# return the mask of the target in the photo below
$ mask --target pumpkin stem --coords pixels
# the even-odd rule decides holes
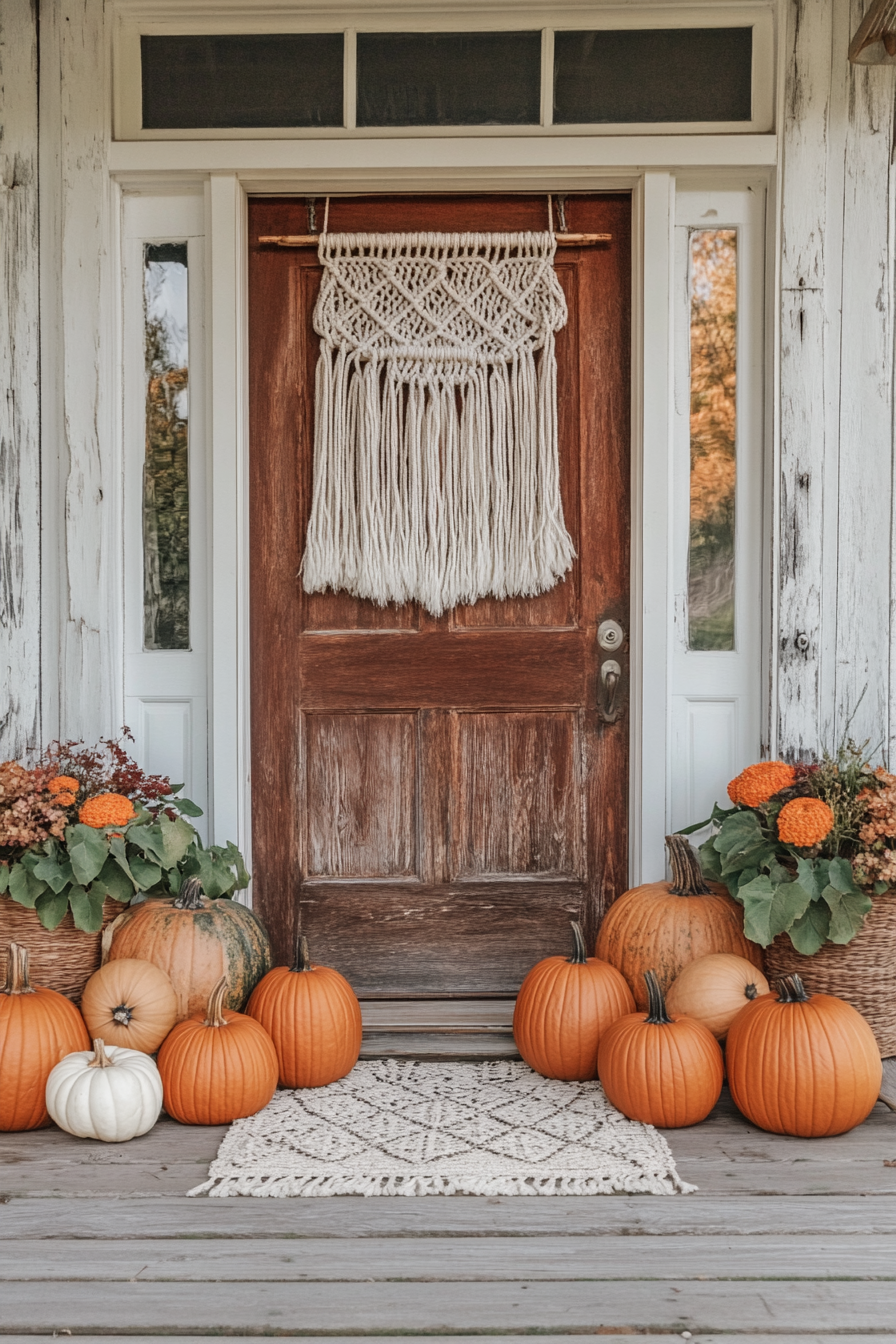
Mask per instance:
[[[665,837],[672,873],[671,894],[686,897],[711,894],[711,890],[704,879],[698,854],[684,835],[673,834]]]
[[[202,901],[204,893],[201,881],[196,877],[190,877],[184,881],[177,896],[174,901],[174,908],[188,910],[198,910],[202,908]]]
[[[307,937],[300,935],[297,940],[296,949],[295,963],[291,969],[295,972],[303,972],[312,970],[312,965]]]
[[[748,1000],[753,1000],[757,998],[758,994],[758,990],[755,983],[750,983],[744,987],[744,993]]]
[[[106,1053],[104,1041],[98,1038],[93,1040],[93,1045],[94,1057],[90,1062],[87,1067],[104,1069],[109,1067],[113,1067],[114,1062]]]
[[[645,1020],[647,1023],[659,1025],[670,1025],[674,1021],[667,1012],[664,995],[657,977],[654,971],[646,971],[644,975],[648,996],[648,1014]]]
[[[133,1016],[132,1010],[126,1005],[122,1003],[115,1008],[112,1013],[112,1019],[121,1026],[129,1026]]]
[[[29,970],[29,954],[25,947],[16,943],[10,943],[8,948],[6,981],[0,992],[11,995],[20,995],[36,992],[30,985]]]
[[[222,1027],[228,1025],[223,1013],[223,1005],[227,990],[227,976],[222,976],[213,988],[210,994],[207,1007],[207,1015],[203,1025],[210,1027]]]
[[[575,921],[570,921],[570,926],[572,930],[573,940],[573,953],[569,960],[570,964],[582,965],[586,963],[587,959],[587,953],[581,924]]]
[[[778,979],[778,1001],[784,1003],[801,1003],[808,1002],[811,997],[807,991],[799,975],[793,973]]]

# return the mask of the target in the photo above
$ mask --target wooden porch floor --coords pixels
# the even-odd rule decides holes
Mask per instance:
[[[149,1135],[119,1147],[76,1141],[56,1129],[0,1138],[0,1338],[7,1341],[72,1335],[109,1341],[142,1336],[197,1337],[281,1335],[317,1338],[501,1335],[507,1340],[536,1335],[544,1342],[583,1333],[619,1340],[648,1334],[656,1344],[687,1338],[758,1344],[844,1340],[896,1344],[896,1115],[879,1103],[865,1125],[845,1137],[811,1142],[768,1135],[747,1124],[725,1095],[705,1125],[667,1134],[681,1175],[701,1188],[695,1196],[563,1198],[185,1199],[185,1191],[203,1179],[224,1129],[189,1129],[164,1118]]]

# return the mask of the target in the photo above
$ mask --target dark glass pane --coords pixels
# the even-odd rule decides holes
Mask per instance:
[[[357,37],[357,125],[362,126],[403,126],[534,125],[540,122],[541,33],[525,32],[427,33],[359,33]]]
[[[690,248],[690,512],[688,584],[689,648],[693,650],[733,650],[735,646],[735,537],[737,329],[737,234],[735,229],[693,231]]]
[[[162,36],[141,36],[143,125],[145,129],[252,128],[339,126],[343,125],[343,37],[342,33],[315,34],[265,34]]]
[[[558,124],[727,121],[751,120],[752,28],[685,28],[681,29],[555,32],[554,121]]]
[[[144,333],[146,396],[145,452],[143,490],[144,611],[144,649],[189,649],[189,596],[188,381],[188,304],[186,243],[164,243],[144,246]]]

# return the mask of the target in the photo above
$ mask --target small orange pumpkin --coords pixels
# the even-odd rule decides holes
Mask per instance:
[[[644,973],[649,1006],[646,1016],[640,1013],[622,1017],[607,1029],[598,1048],[598,1074],[609,1101],[629,1118],[666,1129],[692,1125],[704,1120],[718,1100],[723,1082],[723,1059],[720,1046],[707,1027],[692,1018],[669,1016],[657,976],[651,971]]]
[[[644,884],[625,893],[610,906],[601,924],[595,954],[621,971],[632,990],[639,1009],[648,1007],[644,976],[648,968],[654,971],[664,993],[687,963],[714,952],[727,952],[747,959],[761,969],[762,961],[761,949],[746,938],[743,931],[743,910],[721,885],[705,883],[697,854],[684,836],[672,835],[665,837],[673,875],[671,880]]]
[[[842,1134],[864,1121],[878,1099],[882,1078],[882,1063],[873,1032],[864,1018],[848,1003],[831,995],[808,993],[797,973],[778,980],[778,994],[767,994],[744,1006],[728,1030],[727,1066],[730,1089],[736,1105],[750,1121],[766,1131],[802,1137],[824,1137]]]
[[[568,1081],[585,1081],[596,1077],[598,1045],[603,1032],[615,1020],[635,1010],[634,999],[622,975],[605,961],[588,957],[580,924],[572,922],[573,952],[571,958],[549,957],[536,964],[527,974],[520,989],[513,1014],[513,1033],[519,1051],[526,1063],[543,1076]]]
[[[274,968],[256,985],[245,1011],[263,1026],[273,1041],[278,1056],[280,1084],[292,1088],[322,1087],[343,1077],[351,1071],[358,1059],[362,1038],[362,1021],[359,1003],[347,980],[335,969],[311,963],[307,938],[299,937],[295,966]]]
[[[121,958],[106,963],[89,978],[82,994],[81,1011],[92,1038],[100,1037],[108,1044],[153,1054],[177,1021],[177,998],[170,980],[162,970],[147,960]]]
[[[53,1068],[69,1053],[90,1049],[90,1039],[80,1014],[70,1000],[53,990],[30,985],[28,969],[28,951],[22,946],[12,942],[8,947],[6,982],[0,990],[0,1131],[20,1131],[38,1128],[50,1122],[45,1100],[47,1080]]]
[[[227,1010],[223,1006],[227,992],[227,979],[222,975],[209,996],[207,1010],[175,1025],[160,1049],[157,1062],[164,1089],[164,1106],[169,1115],[184,1124],[206,1125],[221,1124],[252,1115],[269,1103],[277,1086],[278,1070],[277,1054],[269,1035],[259,1023],[247,1015]]]
[[[752,962],[729,953],[712,953],[685,965],[665,996],[668,1010],[673,1016],[688,1016],[704,1023],[720,1042],[724,1040],[733,1019],[746,1004],[769,991],[768,981]]]

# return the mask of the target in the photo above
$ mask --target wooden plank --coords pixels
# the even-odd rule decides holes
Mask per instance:
[[[0,146],[0,272],[3,298],[0,308],[0,515],[0,629],[3,633],[3,656],[0,662],[0,759],[18,758],[40,742],[41,497],[40,429],[37,14],[33,0],[5,0],[0,28],[0,102],[3,124]]]
[[[399,1032],[364,1032],[360,1055],[361,1059],[396,1058],[441,1061],[470,1061],[488,1059],[520,1059],[513,1035],[494,1031],[473,1033],[437,1031],[431,1032],[417,1032],[404,1030]]]
[[[699,1196],[667,1198],[626,1197],[524,1198],[507,1197],[282,1199],[197,1199],[160,1195],[154,1198],[92,1197],[68,1199],[13,1198],[0,1207],[0,1241],[35,1240],[164,1238],[220,1239],[501,1236],[524,1238],[537,1235],[649,1237],[675,1235],[681,1238],[695,1236],[762,1237],[766,1235],[821,1236],[832,1234],[854,1237],[896,1233],[896,1198],[836,1197]]]
[[[0,1281],[191,1282],[401,1282],[644,1281],[860,1280],[896,1280],[896,1235],[847,1237],[839,1235],[735,1237],[669,1235],[640,1238],[634,1246],[630,1237],[556,1236],[419,1238],[267,1239],[261,1243],[212,1239],[186,1245],[183,1239],[86,1240],[54,1240],[51,1255],[41,1256],[10,1242],[0,1249]]]
[[[610,1329],[642,1333],[725,1330],[734,1323],[744,1333],[761,1329],[781,1333],[892,1331],[894,1291],[891,1283],[795,1282],[730,1283],[681,1281],[658,1283],[564,1283],[561,1291],[555,1283],[468,1283],[461,1292],[452,1284],[379,1283],[341,1284],[336,1291],[331,1284],[214,1283],[199,1291],[193,1283],[105,1283],[100,1293],[94,1283],[58,1282],[43,1284],[38,1294],[30,1283],[8,1283],[3,1289],[3,1330],[6,1334],[47,1332],[64,1329],[79,1333],[136,1330],[143,1334],[206,1331],[300,1334],[322,1333],[372,1335],[393,1332],[439,1333],[538,1331],[599,1334]]]
[[[515,999],[494,999],[365,1000],[361,1004],[362,1019],[365,1031],[436,1030],[511,1030]]]

